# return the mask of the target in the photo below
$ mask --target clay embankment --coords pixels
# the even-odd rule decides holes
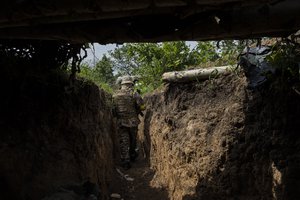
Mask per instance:
[[[264,199],[299,199],[300,177],[300,139],[299,135],[300,113],[300,96],[290,88],[280,88],[280,84],[273,83],[258,91],[251,91],[246,88],[247,83],[244,75],[229,75],[213,80],[189,84],[170,84],[161,91],[147,97],[148,110],[146,111],[143,129],[145,136],[144,146],[150,157],[151,166],[156,172],[151,183],[155,187],[166,187],[171,200],[212,199],[241,199],[245,200]]]
[[[5,200],[40,199],[45,196],[53,194],[63,188],[69,190],[72,195],[76,192],[83,196],[88,196],[91,189],[99,190],[99,197],[104,199],[110,195],[108,189],[112,180],[113,166],[113,143],[112,134],[114,130],[111,113],[104,92],[99,90],[97,86],[83,81],[76,81],[73,89],[69,87],[68,76],[53,72],[41,72],[26,70],[21,68],[14,70],[13,66],[6,74],[2,74],[2,81],[6,83],[2,85],[2,90],[0,120],[1,127],[0,158],[0,199]],[[92,184],[90,188],[81,187],[83,183],[89,180]],[[77,191],[69,189],[78,187]]]
[[[273,83],[258,91],[251,91],[246,88],[247,84],[244,75],[230,75],[211,80],[189,84],[175,84],[167,86],[160,92],[154,93],[146,98],[148,106],[141,129],[145,137],[143,145],[155,177],[141,158],[128,173],[134,177],[135,181],[129,183],[114,176],[115,171],[113,160],[117,154],[117,142],[109,104],[104,93],[92,84],[77,80],[74,88],[68,88],[68,77],[60,76],[54,73],[45,74],[29,72],[15,77],[17,73],[12,73],[2,79],[7,84],[2,84],[1,113],[0,177],[1,199],[39,199],[48,194],[53,194],[61,188],[69,189],[88,180],[99,188],[100,199],[108,199],[111,192],[116,192],[128,199],[138,199],[145,197],[152,199],[160,199],[167,195],[164,189],[149,188],[148,183],[157,188],[166,188],[169,198],[173,200],[210,199],[299,199],[300,143],[298,126],[300,122],[300,112],[299,95],[289,88]],[[90,190],[80,189],[82,195],[89,194]],[[120,187],[113,185],[120,181]]]

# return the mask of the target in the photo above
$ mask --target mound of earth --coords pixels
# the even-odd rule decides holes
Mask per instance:
[[[246,78],[241,74],[234,74],[207,81],[184,84],[170,84],[161,90],[146,97],[147,103],[147,109],[141,131],[145,136],[142,142],[145,154],[150,156],[150,166],[156,172],[151,183],[154,188],[167,188],[170,200],[214,199],[218,200],[239,199],[247,200],[262,199],[300,199],[300,145],[300,140],[298,126],[300,122],[300,96],[290,88],[280,89],[280,84],[276,83],[267,85],[262,89],[255,91],[248,90]]]
[[[2,80],[6,83],[1,91],[6,95],[1,96],[0,129],[1,136],[0,147],[0,199],[4,200],[23,199],[37,200],[61,190],[66,190],[71,187],[87,183],[98,190],[99,198],[109,198],[108,188],[113,175],[113,139],[114,127],[111,112],[108,106],[105,93],[99,90],[96,85],[80,80],[76,81],[74,87],[70,88],[70,84],[66,75],[60,75],[55,72],[35,72],[25,71],[21,74],[15,73],[11,69],[10,74],[3,74]],[[77,192],[87,192],[89,188],[84,191],[74,191]]]

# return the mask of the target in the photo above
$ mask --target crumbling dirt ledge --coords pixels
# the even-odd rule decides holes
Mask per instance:
[[[168,189],[170,200],[214,199],[218,200],[239,199],[247,200],[260,199],[300,199],[300,139],[299,135],[300,113],[299,95],[291,89],[280,89],[280,84],[273,83],[258,91],[247,91],[247,81],[243,75],[232,74],[212,80],[187,84],[168,84],[164,89],[146,97],[148,107],[142,130],[145,134],[145,148],[150,157],[151,168],[156,171],[152,184],[156,187],[164,187]]]
[[[100,197],[108,199],[110,184],[112,180],[114,167],[113,162],[113,146],[112,135],[114,128],[111,113],[106,100],[105,93],[95,85],[82,80],[76,81],[73,88],[69,88],[69,79],[67,75],[48,72],[41,73],[37,71],[33,72],[27,71],[22,74],[9,70],[10,74],[4,75],[2,79],[6,83],[2,90],[5,95],[1,96],[0,129],[1,136],[0,145],[0,199],[5,200],[24,199],[37,200],[54,193],[61,187],[69,187],[73,185],[79,185],[88,180],[100,189]]]

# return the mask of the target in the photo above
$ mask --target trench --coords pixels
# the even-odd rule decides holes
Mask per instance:
[[[56,71],[14,71],[10,69],[4,70],[1,87],[4,95],[1,99],[0,192],[1,199],[19,199],[26,200],[49,199],[90,199],[95,197],[99,199],[122,199],[126,200],[153,199],[189,200],[200,199],[300,199],[298,190],[300,186],[300,141],[299,136],[300,112],[299,95],[292,90],[275,83],[255,91],[247,89],[247,81],[242,73],[224,76],[211,80],[186,84],[169,84],[162,89],[146,96],[147,108],[139,128],[139,138],[140,154],[138,159],[129,170],[125,171],[118,166],[118,137],[110,107],[111,97],[92,83],[78,79],[73,87],[69,87],[68,76]]]

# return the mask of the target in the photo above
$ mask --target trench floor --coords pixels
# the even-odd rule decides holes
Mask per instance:
[[[112,200],[120,199],[127,200],[168,200],[168,194],[166,190],[162,188],[157,188],[151,187],[150,183],[154,175],[154,173],[150,168],[147,161],[143,158],[139,158],[134,162],[129,170],[125,170],[119,167],[116,169],[117,173],[117,179],[115,184],[113,187],[113,193],[115,197],[111,197]],[[121,195],[118,197],[116,196]]]

